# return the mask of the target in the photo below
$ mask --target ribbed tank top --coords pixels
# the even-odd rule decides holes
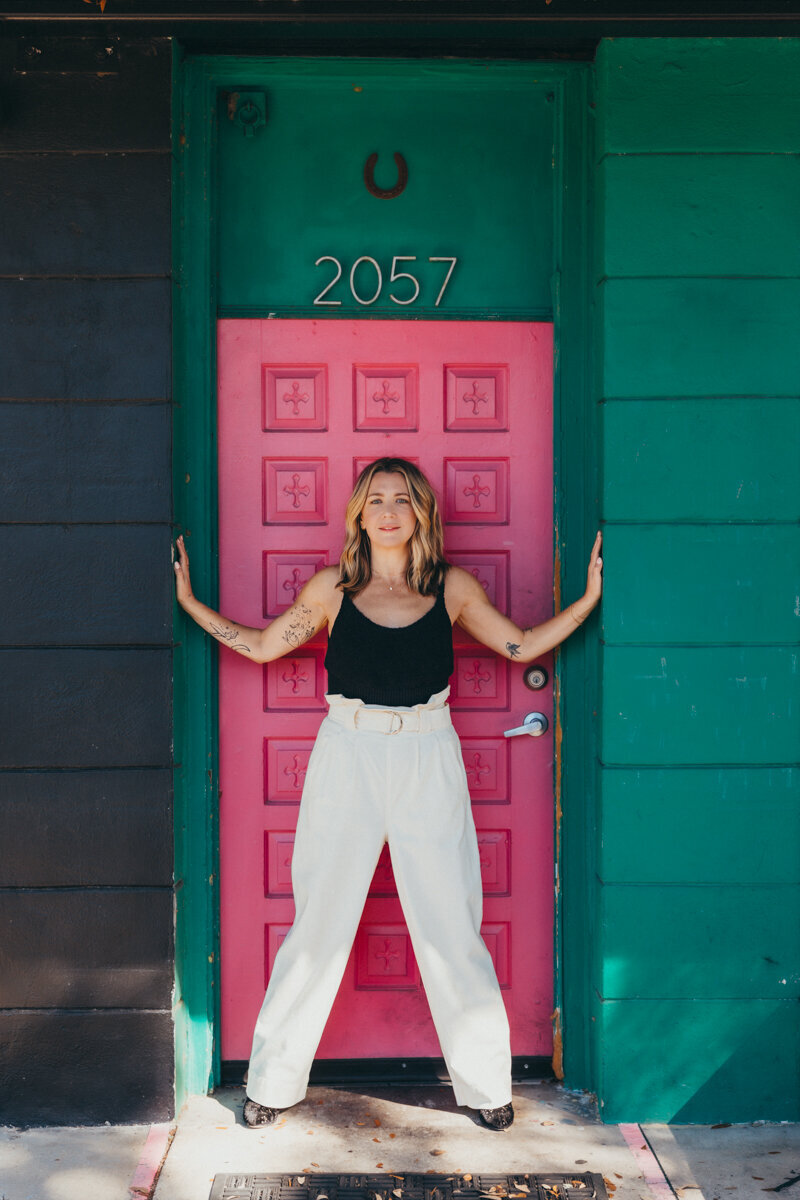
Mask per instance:
[[[393,628],[377,624],[361,613],[346,592],[329,638],[325,662],[328,673],[328,692],[362,700],[366,703],[406,707],[427,702],[430,696],[445,688],[453,671],[452,627],[444,601],[444,587],[440,586],[433,608],[407,627]]]

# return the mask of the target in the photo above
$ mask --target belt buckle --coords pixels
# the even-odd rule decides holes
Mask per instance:
[[[354,727],[358,729],[358,717],[360,713],[364,711],[371,712],[381,711],[391,717],[390,728],[385,731],[385,735],[393,735],[401,732],[404,726],[403,718],[402,714],[393,710],[376,710],[359,707],[355,709],[353,717],[354,723]],[[394,728],[395,719],[399,720],[399,725]]]

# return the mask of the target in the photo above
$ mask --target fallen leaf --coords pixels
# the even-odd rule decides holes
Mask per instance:
[[[518,1190],[524,1193],[529,1193],[530,1191],[529,1187],[524,1184],[520,1184],[515,1178],[512,1183]],[[471,1178],[471,1176],[465,1176],[465,1178]]]
[[[434,1149],[430,1151],[430,1156],[440,1156],[444,1154],[444,1150],[438,1149]]]
[[[617,1185],[612,1182],[605,1176],[602,1176],[608,1190],[612,1191],[612,1192],[616,1190]]]
[[[465,1174],[462,1176],[463,1180],[468,1182],[472,1180],[473,1176],[470,1174]]]
[[[727,1122],[725,1123],[721,1123],[715,1124],[711,1126],[712,1129],[727,1128],[731,1126],[731,1123]]]
[[[380,1143],[380,1139],[376,1137],[373,1137],[373,1142],[378,1143]]]
[[[394,1133],[390,1133],[389,1135],[390,1139],[392,1139],[396,1138],[396,1134]]]
[[[376,1164],[376,1168],[380,1169],[381,1168],[382,1168],[384,1164],[381,1162],[380,1162]]]
[[[374,1118],[374,1124],[377,1128],[381,1126],[381,1121],[378,1117]]]
[[[319,1163],[315,1162],[312,1162],[311,1165],[316,1168],[319,1168]]]
[[[615,1174],[617,1178],[622,1178],[624,1177],[620,1174],[615,1172],[614,1174]]]
[[[398,1188],[396,1188],[392,1190],[392,1194],[397,1197],[400,1198],[402,1195],[402,1189]]]
[[[365,1125],[365,1122],[364,1122],[359,1121],[355,1123],[359,1126],[361,1126]]]
[[[546,1120],[541,1122],[542,1125],[553,1125],[554,1123],[555,1122],[548,1120]]]
[[[304,1176],[298,1176],[297,1179],[298,1184],[301,1185],[305,1183],[306,1181],[306,1177]]]

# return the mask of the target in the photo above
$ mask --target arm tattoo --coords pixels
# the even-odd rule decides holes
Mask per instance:
[[[296,606],[291,610],[292,620],[283,634],[283,639],[290,647],[295,648],[306,642],[315,632],[314,624],[311,618],[311,610],[306,606],[301,604]]]
[[[211,622],[210,624],[211,630],[218,640],[225,642],[233,649],[240,651],[251,653],[250,647],[245,644],[238,641],[239,635],[239,631],[235,629],[223,627]]]
[[[506,644],[506,649],[508,653],[511,658],[515,658],[519,656],[520,648],[519,644],[508,642]]]

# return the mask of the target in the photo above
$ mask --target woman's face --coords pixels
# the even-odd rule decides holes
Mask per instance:
[[[412,537],[417,524],[404,476],[398,472],[377,472],[373,477],[360,519],[372,545],[387,548],[405,545]]]

